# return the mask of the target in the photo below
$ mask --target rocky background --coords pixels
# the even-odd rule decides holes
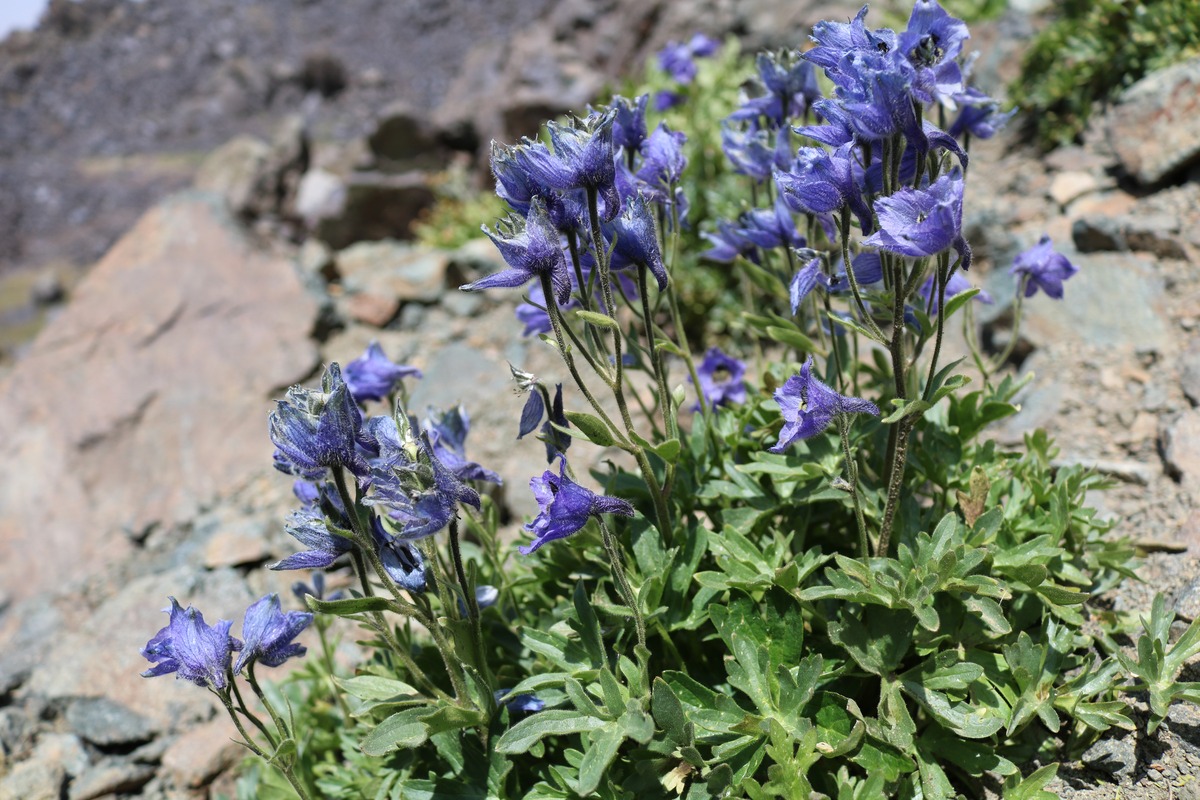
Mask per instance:
[[[797,44],[813,21],[856,9],[814,2],[706,0],[454,0],[440,3],[369,0],[54,1],[39,30],[0,42],[0,353],[0,606],[0,799],[201,798],[232,791],[227,769],[242,756],[207,693],[169,679],[144,681],[139,647],[163,624],[167,594],[219,618],[237,619],[248,602],[270,590],[287,594],[293,577],[262,568],[295,549],[280,524],[291,503],[289,483],[272,470],[265,415],[289,384],[313,380],[323,362],[352,360],[375,338],[392,358],[424,368],[413,408],[467,401],[473,419],[472,456],[509,479],[497,498],[516,525],[534,507],[525,479],[543,468],[540,444],[512,447],[521,403],[510,391],[507,361],[548,377],[560,370],[548,348],[520,337],[509,298],[458,294],[453,287],[497,267],[486,240],[446,252],[411,244],[411,227],[448,174],[479,181],[488,141],[532,133],[542,120],[581,106],[671,38],[733,31],[751,48]],[[1011,257],[1047,231],[1080,268],[1060,305],[1035,297],[1020,331],[1021,370],[1036,372],[1020,413],[997,433],[1009,445],[1039,425],[1057,436],[1063,463],[1084,461],[1119,481],[1094,501],[1150,553],[1145,579],[1104,602],[1126,609],[1146,608],[1153,591],[1164,591],[1185,620],[1200,615],[1200,280],[1194,261],[1200,253],[1200,63],[1150,76],[1098,119],[1083,145],[1039,157],[1014,132],[974,149],[967,226],[984,282],[999,301],[984,313],[983,335],[994,343],[1011,336]],[[1065,796],[1160,798],[1200,798],[1200,712],[1180,707],[1157,734],[1107,738],[1060,772]],[[990,91],[1012,78],[1021,45],[1037,24],[1036,9],[1015,2],[1002,19],[973,27]]]

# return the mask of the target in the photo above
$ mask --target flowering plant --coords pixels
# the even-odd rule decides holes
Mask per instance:
[[[1003,373],[1009,353],[986,353],[970,335],[972,251],[963,230],[971,139],[989,136],[1005,121],[995,102],[969,86],[962,54],[969,30],[932,0],[918,0],[904,32],[868,27],[866,7],[852,21],[818,23],[808,52],[761,55],[739,104],[729,103],[720,135],[724,167],[678,128],[694,98],[684,93],[667,121],[647,123],[648,94],[549,127],[546,139],[492,147],[493,174],[512,214],[488,233],[507,265],[462,289],[524,292],[517,320],[557,348],[570,381],[554,386],[514,366],[517,390],[529,394],[515,434],[542,439],[551,468],[528,482],[540,509],[514,543],[499,538],[499,508],[482,488],[501,477],[467,457],[468,412],[460,407],[420,422],[408,412],[402,380],[420,377],[373,347],[343,372],[330,364],[319,391],[293,388],[269,419],[278,469],[295,477],[299,503],[286,528],[307,549],[279,561],[275,569],[350,567],[354,589],[323,598],[324,577],[298,589],[315,620],[325,657],[292,679],[298,713],[285,719],[253,679],[254,662],[275,666],[300,651],[290,640],[311,618],[265,597],[248,612],[241,642],[172,601],[171,623],[145,646],[152,676],[172,671],[218,693],[250,749],[279,770],[253,772],[247,797],[267,787],[305,797],[906,797],[947,798],[995,788],[1009,797],[1037,797],[1061,759],[1111,728],[1133,726],[1119,693],[1149,691],[1152,732],[1173,700],[1200,698],[1196,684],[1177,681],[1184,660],[1200,651],[1200,624],[1169,644],[1167,615],[1159,602],[1134,656],[1114,651],[1112,635],[1133,630],[1119,615],[1095,616],[1087,601],[1130,573],[1132,552],[1082,500],[1105,482],[1077,467],[1051,469],[1052,443],[1039,431],[1013,453],[980,436],[989,424],[1017,411],[1012,401],[1023,383]],[[681,283],[713,261],[748,299],[721,349],[688,324]],[[1015,260],[1014,304],[1038,288],[1060,298],[1075,268],[1044,239]],[[700,91],[717,44],[703,37],[667,49],[661,65],[686,92]],[[367,658],[349,676],[328,657],[330,621],[340,616],[367,630]],[[947,364],[945,330],[955,316],[967,321],[967,352]],[[234,678],[244,667],[274,726],[241,701]],[[702,199],[691,180],[697,161],[727,194]],[[602,451],[610,455],[608,471],[584,469]],[[367,417],[367,404],[388,398],[387,413]]]

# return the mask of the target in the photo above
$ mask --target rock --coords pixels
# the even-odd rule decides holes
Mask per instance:
[[[94,800],[105,795],[134,792],[146,784],[155,774],[156,770],[152,766],[132,763],[119,759],[113,759],[97,765],[86,770],[72,781],[68,793],[68,800]]]
[[[252,520],[245,520],[240,523],[224,527],[213,534],[205,547],[203,563],[206,568],[211,569],[228,566],[239,566],[262,563],[270,559],[271,554],[262,525]]]
[[[331,281],[336,275],[332,251],[322,242],[316,239],[310,238],[305,240],[298,253],[297,262],[301,272],[306,277],[318,277],[325,281]]]
[[[1053,342],[1073,342],[1094,347],[1111,347],[1148,348],[1162,353],[1173,351],[1177,338],[1169,335],[1163,283],[1150,258],[1136,254],[1066,253],[1067,257],[1080,269],[1065,285],[1065,298],[1059,302],[1040,293],[1025,301],[1020,335],[1037,346]]]
[[[1081,760],[1084,764],[1119,778],[1132,774],[1137,764],[1136,746],[1130,735],[1120,738],[1106,738],[1099,741],[1082,754]]]
[[[232,722],[223,714],[188,731],[178,738],[163,755],[162,768],[181,785],[194,788],[207,784],[220,772],[236,763],[244,751],[233,739],[237,734]]]
[[[1060,207],[1066,207],[1074,200],[1087,194],[1094,193],[1106,187],[1101,180],[1090,172],[1069,171],[1056,174],[1049,187],[1049,195]]]
[[[451,289],[444,294],[441,299],[441,305],[451,314],[458,317],[469,318],[475,315],[485,302],[485,298],[481,293],[473,292],[464,292]]]
[[[1125,170],[1144,185],[1155,184],[1194,163],[1200,154],[1200,59],[1193,59],[1154,73],[1140,80],[1123,93],[1118,103],[1110,109],[1106,117],[1107,138]]]
[[[220,195],[234,213],[241,215],[249,214],[257,203],[256,195],[261,176],[269,157],[271,148],[265,141],[249,135],[239,135],[209,154],[198,168],[194,184],[197,189]]]
[[[1186,585],[1180,588],[1172,599],[1172,606],[1175,612],[1189,622],[1200,618],[1200,578],[1196,578]]]
[[[110,701],[136,710],[158,730],[168,733],[211,716],[218,703],[206,690],[170,675],[149,679],[139,676],[150,664],[139,654],[141,649],[170,619],[161,610],[169,606],[167,596],[176,596],[183,606],[194,605],[210,624],[220,619],[239,620],[254,597],[239,576],[230,568],[203,573],[190,563],[165,572],[137,577],[121,585],[113,596],[98,604],[90,613],[78,612],[70,617],[29,679],[26,690],[53,700],[94,694],[99,686]]]
[[[0,780],[0,800],[60,800],[67,773],[61,764],[37,760],[29,760],[17,764],[10,773]]]
[[[387,106],[381,113],[375,129],[368,137],[368,145],[376,159],[390,166],[402,165],[406,168],[438,168],[445,165],[446,155],[439,143],[437,132],[428,120],[429,115],[420,113],[403,101]]]
[[[345,298],[342,306],[346,315],[356,322],[378,328],[384,328],[397,316],[401,304],[398,298],[368,293],[354,293]]]
[[[1187,254],[1180,236],[1181,226],[1178,218],[1172,215],[1160,214],[1149,216],[1131,216],[1124,220],[1125,238],[1131,250],[1149,252],[1161,258],[1186,259]]]
[[[86,741],[99,747],[131,746],[149,741],[155,735],[155,729],[148,719],[126,707],[105,697],[88,697],[74,700],[66,710],[66,721],[72,731]]]
[[[317,308],[288,259],[258,252],[213,195],[187,194],[171,198],[149,212],[80,283],[71,303],[39,336],[25,356],[0,382],[0,583],[18,598],[66,585],[123,559],[136,541],[157,525],[170,527],[190,518],[198,507],[231,490],[270,461],[271,446],[263,428],[270,397],[314,371],[318,356],[309,338]],[[71,553],[71,558],[45,558],[52,551]]]
[[[338,176],[331,172],[321,169],[311,169],[304,174],[299,183],[294,206],[294,211],[311,229],[320,224],[322,220],[335,218],[343,213],[346,200],[346,183]]]
[[[5,758],[26,749],[35,727],[35,723],[24,710],[13,706],[0,708],[0,765],[3,765]]]
[[[342,249],[356,242],[392,238],[411,238],[411,226],[421,213],[432,205],[436,198],[427,176],[421,173],[407,173],[396,175],[369,172],[356,173],[346,180],[345,199],[336,213],[321,216],[311,225],[314,234],[335,249]]]
[[[1180,358],[1180,383],[1182,390],[1193,406],[1200,405],[1200,342],[1193,342],[1189,349]]]
[[[66,289],[60,276],[55,271],[46,271],[39,275],[34,281],[30,289],[30,299],[34,305],[44,307],[62,302],[66,295]]]
[[[43,762],[56,764],[62,767],[68,776],[77,776],[87,769],[90,763],[90,759],[81,739],[73,734],[51,733],[42,733],[29,760],[33,762]]]
[[[1200,488],[1200,409],[1189,409],[1172,424],[1164,430],[1162,437],[1163,445],[1163,458],[1168,474],[1180,481],[1184,486],[1194,489]]]
[[[336,270],[347,292],[361,292],[406,302],[412,301],[426,303],[436,302],[446,289],[446,280],[450,259],[444,252],[429,248],[413,246],[390,240],[357,243],[336,255]]]
[[[1124,229],[1118,220],[1108,216],[1087,216],[1075,220],[1072,226],[1072,237],[1075,247],[1081,252],[1122,251],[1127,248]]]

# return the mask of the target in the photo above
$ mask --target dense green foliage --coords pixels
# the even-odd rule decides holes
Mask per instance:
[[[1068,0],[1054,5],[1054,19],[1036,37],[1023,57],[1021,77],[1009,87],[1009,99],[1022,109],[1025,122],[1044,149],[1071,143],[1081,136],[1096,105],[1112,102],[1122,90],[1153,71],[1200,54],[1200,3],[1195,0]]]

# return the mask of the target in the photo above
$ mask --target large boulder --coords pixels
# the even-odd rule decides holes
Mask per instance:
[[[1200,57],[1151,74],[1131,86],[1107,115],[1108,140],[1125,170],[1143,184],[1149,185],[1157,183],[1197,162],[1200,157]]]
[[[264,432],[271,398],[316,369],[317,355],[309,335],[317,310],[289,259],[256,250],[215,195],[193,193],[173,197],[147,213],[86,276],[71,301],[0,384],[0,585],[17,600],[94,574],[125,556],[149,531],[187,521],[200,508],[239,486],[271,459],[271,446]]]

